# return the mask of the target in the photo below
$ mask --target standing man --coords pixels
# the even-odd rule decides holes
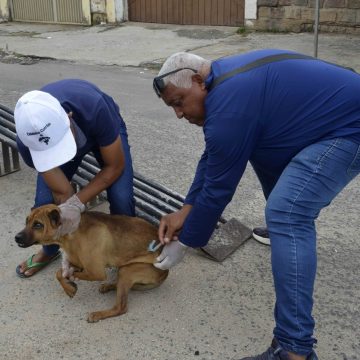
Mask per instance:
[[[23,159],[28,166],[35,168],[38,172],[34,208],[51,203],[60,204],[62,225],[61,236],[75,231],[79,225],[81,213],[85,210],[85,204],[106,189],[107,197],[110,204],[110,213],[134,216],[133,179],[132,163],[125,124],[120,114],[118,106],[113,99],[94,85],[84,80],[68,79],[48,84],[39,91],[31,91],[22,96],[16,104],[14,115],[16,125],[18,149]],[[57,245],[43,246],[43,248],[17,267],[16,272],[21,277],[30,277],[59,256],[59,249]],[[93,152],[100,165],[101,169],[87,185],[75,194],[70,182],[83,158],[89,151]]]
[[[202,247],[207,243],[223,210],[230,202],[249,160],[260,180],[266,200],[265,218],[271,241],[271,258],[276,297],[274,338],[269,349],[261,355],[247,357],[242,360],[317,360],[313,345],[317,341],[313,338],[314,320],[312,316],[313,292],[316,270],[316,238],[315,221],[319,214],[360,171],[360,76],[352,71],[308,56],[281,50],[260,50],[241,55],[236,55],[211,62],[190,53],[177,53],[167,59],[153,83],[155,92],[169,106],[173,108],[178,119],[184,118],[191,123],[203,127],[205,142],[205,150],[199,162],[194,180],[181,210],[162,218],[159,229],[159,239],[165,246],[155,265],[161,269],[168,269],[181,261],[188,247]]]

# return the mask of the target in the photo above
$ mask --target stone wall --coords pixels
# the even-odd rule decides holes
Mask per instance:
[[[313,31],[315,14],[315,0],[258,0],[257,5],[257,19],[254,24],[255,29],[260,30],[279,32],[285,32],[290,31],[294,32]],[[320,8],[319,31],[329,32],[360,34],[360,0],[320,0]]]
[[[90,9],[91,13],[92,25],[95,25],[109,23],[115,23],[118,21],[116,17],[116,6],[121,3],[125,0],[90,0]],[[119,18],[124,15],[120,14]]]

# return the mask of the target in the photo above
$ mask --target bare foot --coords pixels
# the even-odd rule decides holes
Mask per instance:
[[[27,260],[26,260],[20,264],[20,273],[22,273],[27,277],[34,275],[34,274],[43,269],[43,266],[30,268],[31,269],[27,269]],[[47,256],[44,252],[42,248],[38,253],[34,255],[32,259],[32,263],[47,262],[57,255]]]

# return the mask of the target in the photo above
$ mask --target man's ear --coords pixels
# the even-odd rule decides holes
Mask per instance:
[[[71,120],[73,116],[73,112],[71,111],[67,114],[70,120]]]
[[[50,220],[50,222],[53,227],[57,227],[61,224],[60,215],[60,211],[57,209],[52,209],[48,214],[48,216]]]
[[[201,75],[197,73],[193,75],[192,76],[192,82],[194,82],[198,84],[201,88],[201,89],[205,89],[205,83]]]

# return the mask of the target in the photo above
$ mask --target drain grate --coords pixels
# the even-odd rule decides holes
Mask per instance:
[[[0,139],[0,176],[6,175],[13,172],[20,170],[19,155],[17,149],[15,148],[4,140]]]

